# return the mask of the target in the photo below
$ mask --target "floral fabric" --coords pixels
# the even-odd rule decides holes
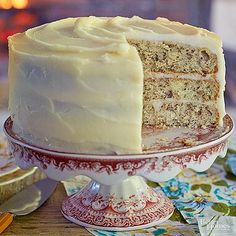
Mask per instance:
[[[207,215],[207,212],[210,211],[214,215],[218,215],[222,213],[225,215],[236,216],[236,182],[232,180],[234,176],[225,172],[224,167],[220,159],[220,164],[214,164],[209,170],[205,172],[197,173],[191,170],[186,170],[179,174],[177,177],[165,182],[160,183],[162,189],[165,194],[172,200],[174,204],[181,213],[188,223],[197,223],[196,217]]]

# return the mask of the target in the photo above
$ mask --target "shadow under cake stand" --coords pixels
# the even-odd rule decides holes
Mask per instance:
[[[4,125],[4,130],[8,139],[10,150],[15,158],[17,165],[24,169],[34,166],[38,167],[49,177],[55,180],[61,181],[79,175],[85,175],[93,180],[79,192],[66,198],[62,204],[62,214],[69,220],[79,225],[107,230],[114,230],[118,231],[138,229],[157,225],[168,219],[172,215],[174,208],[170,200],[161,193],[156,192],[150,187],[146,183],[145,179],[157,182],[165,181],[174,177],[185,168],[190,168],[198,172],[207,170],[212,164],[217,156],[225,156],[227,149],[227,141],[233,130],[233,122],[229,115],[224,116],[224,126],[220,128],[209,127],[204,129],[172,128],[163,130],[159,129],[145,128],[143,131],[143,154],[115,155],[83,154],[77,153],[60,152],[53,150],[49,150],[35,146],[27,142],[15,134],[12,129],[13,123],[9,116]]]

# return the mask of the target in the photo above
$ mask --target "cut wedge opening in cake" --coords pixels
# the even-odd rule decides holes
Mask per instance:
[[[220,122],[217,100],[218,101],[220,93],[220,85],[216,78],[216,74],[218,70],[217,61],[217,56],[206,48],[199,48],[179,43],[167,42],[155,42],[140,40],[128,40],[129,44],[133,45],[137,49],[143,65],[144,77],[143,115],[143,125],[149,125],[161,127],[167,127],[184,126],[192,128],[211,126],[217,126]]]

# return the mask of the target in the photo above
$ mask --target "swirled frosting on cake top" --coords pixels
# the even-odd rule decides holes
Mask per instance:
[[[135,16],[131,18],[119,17],[110,18],[106,17],[97,17],[91,16],[89,17],[69,18],[50,23],[37,27],[28,30],[19,37],[19,35],[14,35],[11,39],[15,44],[14,38],[19,42],[18,46],[24,51],[29,52],[35,50],[34,46],[39,46],[38,51],[40,54],[44,48],[45,55],[50,54],[51,51],[59,53],[63,51],[74,54],[77,53],[90,53],[94,54],[99,53],[117,53],[121,54],[127,52],[130,46],[127,43],[127,39],[142,39],[164,41],[172,41],[190,44],[191,45],[204,47],[204,45],[211,48],[213,52],[222,44],[221,40],[215,33],[189,25],[167,20],[166,18],[158,18],[155,20],[148,20]]]
[[[153,20],[145,20],[139,17],[126,18],[122,17],[108,18],[107,17],[90,17],[68,18],[30,29],[23,33],[17,34],[9,38],[9,67],[10,93],[9,106],[14,125],[15,131],[28,140],[39,145],[60,149],[74,151],[91,152],[139,153],[143,149],[141,144],[143,85],[143,72],[142,63],[136,49],[128,43],[127,39],[158,41],[172,41],[197,46],[206,47],[218,55],[222,54],[221,41],[217,35],[206,30],[160,18]],[[221,65],[219,58],[219,72],[224,74],[224,69]]]

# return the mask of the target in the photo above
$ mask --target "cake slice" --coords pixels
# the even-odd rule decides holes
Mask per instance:
[[[224,59],[221,46],[221,41],[217,35],[206,30],[188,25],[184,25],[177,22],[172,22],[164,18],[157,18],[156,21],[149,21],[145,30],[147,31],[146,36],[132,37],[128,37],[128,42],[138,50],[143,65],[144,75],[143,125],[156,125],[160,127],[186,126],[191,128],[222,125],[222,119],[225,114],[223,93],[225,84],[225,76]],[[134,27],[139,18],[133,18],[129,23]],[[152,37],[149,30],[153,31]]]
[[[60,150],[93,153],[142,153],[142,127],[146,125],[165,128],[180,126],[191,127],[222,126],[225,113],[224,99],[225,75],[224,59],[221,39],[215,34],[203,29],[160,18],[153,20],[147,20],[137,17],[128,18],[120,17],[111,18],[85,17],[65,19],[27,30],[25,33],[17,34],[9,38],[9,68],[10,90],[9,106],[15,132],[30,142],[45,147]]]
[[[200,48],[180,43],[169,41],[156,42],[129,40],[130,44],[135,46],[139,52],[143,64],[144,72],[144,88],[143,125],[156,125],[160,127],[186,126],[193,128],[211,126],[222,125],[223,97],[222,95],[224,86],[222,79],[217,78],[219,72],[218,67],[217,56],[205,47]]]

